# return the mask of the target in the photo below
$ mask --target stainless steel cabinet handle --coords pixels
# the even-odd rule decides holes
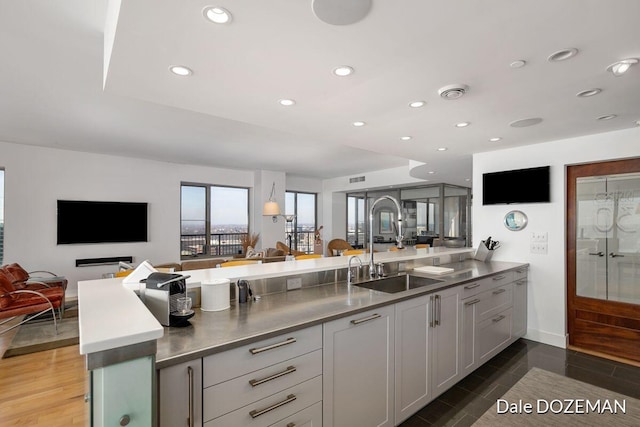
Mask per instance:
[[[595,253],[589,253],[589,255],[597,256],[602,257],[604,256],[604,253],[602,252],[599,252]]]
[[[480,286],[480,284],[476,283],[475,284],[464,286],[464,290],[470,290],[476,288]]]
[[[188,377],[188,424],[189,427],[194,427],[194,385],[194,369],[190,366],[187,367]]]
[[[434,315],[435,311],[434,302],[434,297],[435,296],[431,295],[429,304],[430,316],[429,326],[433,328],[435,326],[434,323]]]
[[[289,366],[283,371],[264,378],[262,379],[254,379],[249,381],[249,384],[253,387],[257,386],[270,381],[281,377],[292,373],[296,372],[297,369],[293,366]]]
[[[292,422],[290,423],[289,423],[285,426],[288,427],[296,427],[296,424]]]
[[[501,315],[496,318],[492,319],[493,322],[496,323],[501,321],[502,320],[506,318],[506,317],[507,316]]]
[[[612,252],[608,255],[612,258],[619,257],[624,257],[624,255],[616,254]]]
[[[516,282],[516,285],[524,285],[528,282],[525,280],[520,280]]]
[[[435,322],[435,326],[439,326],[441,323],[441,296],[439,295],[435,295],[435,299],[437,308],[437,312]]]
[[[466,302],[465,303],[466,306],[470,306],[475,304],[481,301],[480,299],[476,299]]]
[[[376,313],[369,316],[361,319],[351,320],[350,323],[355,325],[369,321],[376,319],[381,317],[382,316]]]
[[[493,279],[491,280],[496,281],[501,280],[505,278],[505,276],[504,275],[500,275],[500,276],[493,277]]]
[[[297,340],[294,338],[288,338],[288,339],[282,342],[273,344],[271,345],[260,348],[253,348],[249,350],[253,355],[258,354],[263,352],[281,347],[287,345],[295,343]]]
[[[296,396],[293,394],[289,394],[286,399],[271,406],[267,408],[260,410],[253,410],[249,413],[252,418],[256,418],[262,415],[280,407],[296,400]]]
[[[505,290],[507,289],[502,288],[497,290],[496,290],[492,292],[493,295],[497,295],[502,293],[507,291]]]

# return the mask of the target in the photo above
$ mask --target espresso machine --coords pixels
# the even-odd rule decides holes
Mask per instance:
[[[142,281],[140,292],[142,300],[150,311],[163,326],[181,326],[187,324],[187,320],[194,315],[193,310],[183,314],[178,312],[177,307],[177,299],[183,297],[187,297],[187,292],[186,279],[191,277],[173,273],[166,273],[154,272]]]

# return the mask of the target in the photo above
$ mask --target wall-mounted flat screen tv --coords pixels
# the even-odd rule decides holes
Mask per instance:
[[[57,244],[110,243],[133,242],[144,242],[148,240],[148,212],[147,203],[127,202],[57,200]]]
[[[550,166],[539,167],[523,169],[503,171],[483,174],[483,205],[526,203],[541,203],[550,202]]]

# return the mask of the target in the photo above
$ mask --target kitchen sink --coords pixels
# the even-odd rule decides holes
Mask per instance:
[[[387,277],[356,283],[353,285],[360,287],[385,293],[395,293],[426,286],[438,284],[444,281],[430,278],[413,276],[402,274],[400,275]]]

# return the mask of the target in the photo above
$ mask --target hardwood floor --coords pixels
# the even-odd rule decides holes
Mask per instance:
[[[80,355],[78,345],[55,349],[0,360],[0,426],[45,426],[49,427],[68,426],[88,426],[88,409],[83,397],[88,389],[88,373],[84,365],[84,357]],[[14,332],[11,331],[0,336],[0,354],[3,354],[10,342]]]

